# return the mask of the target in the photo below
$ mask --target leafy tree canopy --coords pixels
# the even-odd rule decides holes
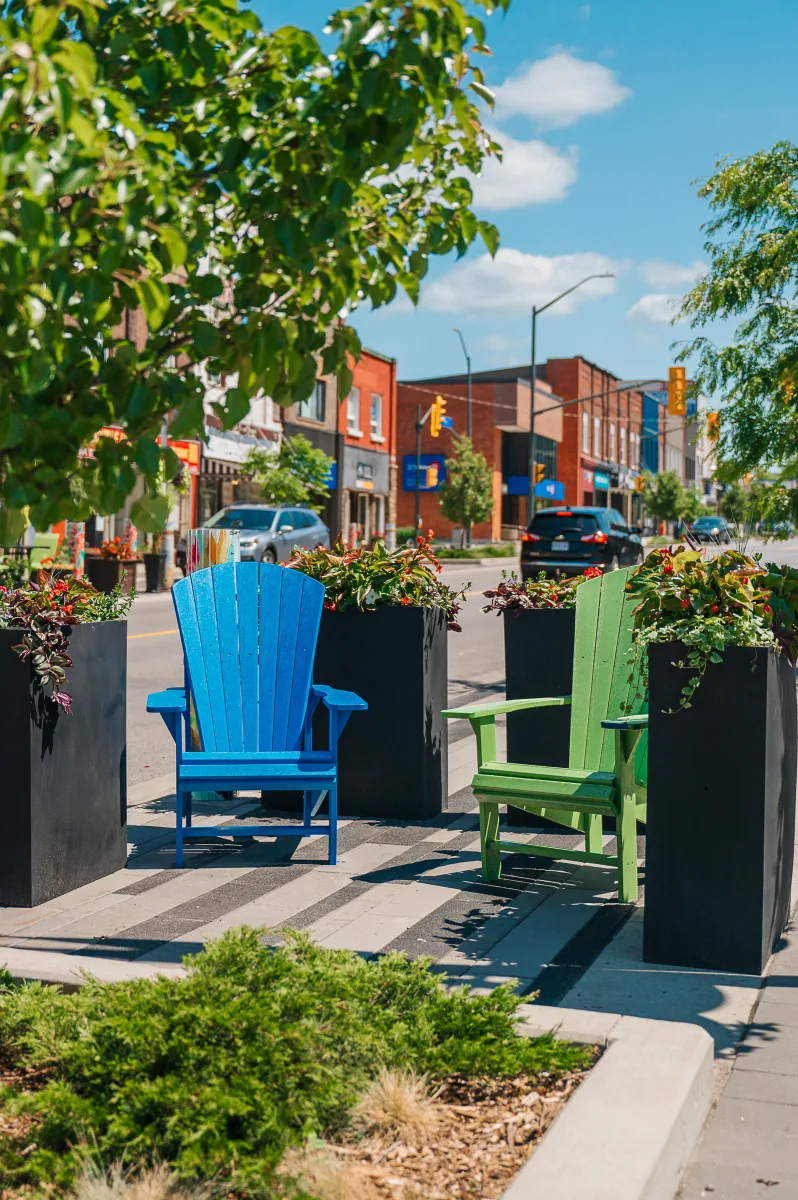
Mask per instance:
[[[734,460],[742,472],[795,457],[798,452],[798,215],[798,146],[786,141],[743,160],[718,163],[719,169],[698,192],[708,200],[713,216],[705,227],[708,235],[705,247],[711,261],[708,273],[685,298],[682,311],[698,329],[718,319],[737,319],[739,323],[730,344],[720,347],[702,333],[680,352],[683,359],[696,353],[695,390],[713,393],[729,403],[720,410],[720,451],[723,456]]]
[[[471,525],[490,520],[494,505],[492,471],[484,455],[474,450],[471,440],[467,436],[454,435],[452,454],[446,458],[446,478],[440,493],[440,509],[445,518],[461,526],[461,545],[464,541],[466,528]]]
[[[457,0],[368,0],[331,17],[332,51],[324,54],[312,33],[288,26],[270,32],[235,0],[8,0],[0,21],[0,397],[0,543],[19,532],[27,505],[35,525],[119,509],[141,471],[150,489],[131,515],[141,529],[156,529],[166,519],[168,500],[155,485],[162,465],[170,478],[179,464],[157,440],[167,415],[175,438],[202,433],[204,389],[194,369],[201,362],[238,380],[215,408],[225,428],[247,416],[250,398],[261,390],[283,405],[310,395],[318,368],[338,376],[340,395],[347,394],[352,379],[346,357],[360,352],[356,334],[338,321],[340,312],[359,303],[385,304],[402,288],[415,301],[430,255],[464,252],[479,234],[493,253],[498,233],[472,213],[468,174],[495,148],[481,123],[477,99],[490,99],[471,55],[485,49],[483,24]],[[143,349],[129,338],[124,314],[141,307],[150,333]],[[103,426],[122,425],[128,440],[101,439],[92,460],[78,457]],[[510,0],[473,0],[485,11],[506,7]]]
[[[264,501],[276,504],[292,504],[307,503],[318,512],[322,508],[321,502],[330,494],[327,482],[334,460],[323,451],[313,446],[308,439],[301,434],[284,438],[278,450],[254,448],[249,454],[243,469],[252,475],[261,488]]]
[[[646,487],[643,494],[643,503],[648,513],[657,519],[663,521],[674,521],[681,518],[685,491],[676,473],[667,471],[646,477]]]

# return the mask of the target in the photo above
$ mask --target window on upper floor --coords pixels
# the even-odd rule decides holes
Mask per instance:
[[[360,426],[360,389],[356,387],[352,387],[347,398],[347,420],[346,429],[348,434],[357,436],[362,433]]]
[[[376,393],[372,393],[371,398],[370,423],[370,431],[372,439],[383,439],[383,398],[381,394]]]
[[[303,401],[298,402],[296,411],[298,417],[323,423],[325,418],[326,385],[324,380],[317,380],[313,393]]]
[[[622,426],[620,430],[620,463],[625,466],[627,462],[627,433],[626,428]]]
[[[593,417],[593,453],[595,458],[601,458],[601,422],[599,417]]]
[[[590,419],[587,411],[583,411],[582,416],[582,449],[584,453],[590,453]]]
[[[616,429],[615,424],[610,424],[609,429],[609,455],[610,461],[614,463],[617,462]]]

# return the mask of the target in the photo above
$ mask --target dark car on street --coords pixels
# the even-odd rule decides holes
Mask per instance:
[[[570,576],[581,574],[589,567],[596,567],[605,572],[643,562],[644,552],[638,527],[629,527],[620,513],[610,508],[586,507],[544,508],[535,514],[527,530],[521,537],[521,572],[524,579],[534,578],[542,571],[549,576],[560,574]]]
[[[722,517],[711,515],[707,515],[699,518],[689,527],[692,534],[698,541],[730,544],[731,540],[731,530],[726,520]]]
[[[295,505],[237,504],[223,508],[205,523],[206,528],[238,530],[241,561],[272,562],[283,562],[289,559],[295,547],[310,548],[330,546],[329,529],[311,508]]]

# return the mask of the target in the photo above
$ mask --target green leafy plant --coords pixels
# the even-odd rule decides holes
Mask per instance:
[[[251,398],[264,393],[283,406],[311,395],[319,370],[337,376],[340,396],[348,393],[360,341],[338,314],[361,303],[379,308],[402,290],[415,302],[431,256],[464,252],[480,236],[495,254],[498,231],[472,211],[470,178],[498,148],[483,123],[483,102],[492,103],[474,56],[487,52],[483,23],[458,0],[367,0],[330,16],[324,48],[312,33],[286,24],[270,32],[239,0],[204,0],[199,4],[154,0],[11,0],[2,9],[3,101],[0,111],[0,229],[0,544],[10,545],[24,526],[26,505],[34,527],[120,510],[141,475],[148,486],[130,514],[138,529],[157,531],[168,518],[168,502],[157,482],[178,472],[178,458],[160,439],[165,419],[176,439],[203,434],[203,367],[234,380],[213,408],[225,429],[248,416]],[[100,437],[90,458],[80,453],[107,426],[120,427],[124,437]],[[505,8],[509,0],[473,0],[478,12]],[[130,313],[144,314],[146,342],[131,329]]]
[[[47,700],[70,713],[72,698],[66,688],[66,672],[73,664],[69,651],[69,628],[81,623],[121,619],[128,611],[134,598],[132,593],[124,595],[119,585],[109,594],[98,593],[88,582],[71,578],[58,581],[42,571],[36,581],[12,590],[0,585],[0,628],[18,629],[24,631],[22,642],[12,648],[22,657],[31,663],[35,687]]]
[[[484,591],[483,595],[491,600],[483,609],[484,612],[496,612],[500,614],[510,610],[515,616],[526,610],[546,608],[574,608],[576,601],[576,592],[579,585],[588,579],[602,576],[601,568],[589,567],[584,573],[575,577],[549,578],[543,570],[534,578],[519,580],[515,573],[502,572],[502,581],[496,589]]]
[[[342,611],[354,607],[365,611],[381,606],[415,606],[439,609],[445,612],[449,630],[460,632],[461,628],[456,620],[467,585],[457,592],[437,578],[442,569],[431,549],[428,539],[418,538],[414,545],[389,552],[381,541],[372,548],[347,550],[339,544],[333,549],[296,550],[286,567],[298,570],[322,582],[326,590],[325,608]]]
[[[323,506],[323,502],[330,494],[328,482],[334,459],[316,447],[302,434],[284,438],[279,449],[254,449],[250,451],[243,468],[246,473],[252,476],[261,488],[262,498],[265,502],[275,504],[305,504],[319,512]]]
[[[798,595],[798,574],[789,568],[763,567],[758,561],[737,551],[727,551],[713,558],[682,546],[673,551],[666,549],[654,550],[631,575],[626,589],[641,600],[634,612],[634,642],[632,652],[641,668],[641,677],[645,680],[646,650],[652,642],[682,643],[688,653],[674,665],[691,673],[683,688],[680,708],[690,708],[692,698],[711,663],[718,663],[726,646],[769,646],[777,650],[795,635],[792,598]],[[784,601],[779,604],[781,640],[774,629],[774,592],[778,588]]]
[[[446,459],[446,478],[439,493],[440,509],[443,516],[461,527],[461,546],[465,544],[466,531],[473,525],[487,521],[491,518],[494,506],[493,483],[493,473],[484,455],[474,450],[471,440],[467,436],[454,435],[451,454]]]
[[[698,499],[694,489],[685,489],[677,474],[671,471],[664,471],[654,475],[647,474],[645,478],[646,486],[643,493],[643,504],[650,515],[661,521],[694,520],[701,508],[695,504]]]
[[[287,933],[287,945],[275,951],[263,945],[259,930],[241,929],[230,933],[186,961],[187,976],[106,985],[90,981],[70,995],[36,984],[0,992],[0,1036],[6,1065],[20,1069],[20,1082],[3,1090],[4,1114],[25,1114],[34,1127],[0,1141],[0,1172],[7,1187],[68,1187],[86,1154],[102,1169],[118,1162],[133,1165],[165,1161],[183,1181],[212,1181],[219,1193],[275,1200],[276,1169],[285,1151],[344,1127],[365,1087],[385,1069],[398,1068],[439,1079],[452,1074],[504,1076],[555,1074],[591,1064],[594,1051],[545,1038],[523,1038],[514,1029],[521,998],[506,984],[485,996],[470,996],[468,988],[445,989],[428,961],[390,953],[371,963],[353,952],[318,948],[304,936]]]

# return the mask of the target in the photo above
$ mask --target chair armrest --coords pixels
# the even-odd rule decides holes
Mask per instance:
[[[638,715],[608,719],[601,722],[601,727],[611,729],[632,730],[645,728],[648,724],[649,716],[647,713]]]
[[[147,712],[164,714],[173,713],[185,713],[187,709],[187,704],[185,688],[172,688],[161,692],[149,694],[147,701]]]
[[[458,719],[463,718],[469,719],[482,718],[537,707],[571,705],[571,696],[559,697],[530,698],[504,702],[493,705],[479,705],[443,710],[441,715],[446,718]]]
[[[340,690],[324,685],[312,685],[312,693],[322,701],[330,711],[361,711],[369,709],[367,702],[353,692]]]

